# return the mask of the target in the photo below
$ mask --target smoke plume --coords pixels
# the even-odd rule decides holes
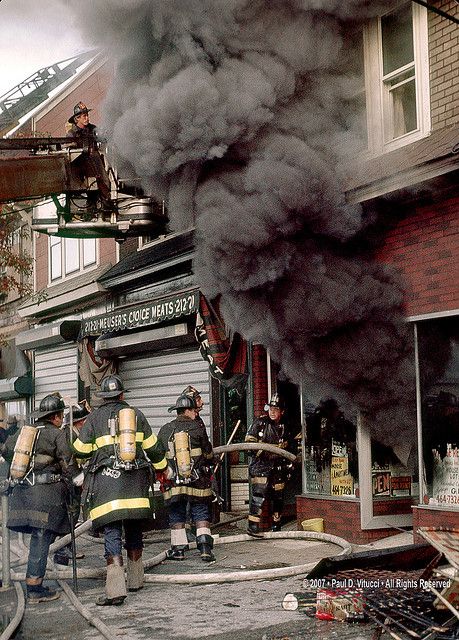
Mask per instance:
[[[78,19],[93,42],[108,48],[117,63],[117,74],[106,103],[105,124],[124,173],[141,179],[146,192],[166,200],[173,229],[183,229],[195,224],[198,238],[194,269],[202,291],[209,297],[220,296],[225,323],[248,339],[262,343],[292,381],[302,382],[313,400],[330,393],[346,405],[367,411],[378,435],[395,443],[407,437],[407,396],[413,398],[405,386],[413,384],[409,332],[402,319],[403,285],[390,267],[375,263],[365,248],[352,240],[363,235],[371,217],[344,197],[345,177],[362,142],[356,99],[364,83],[358,74],[359,34],[364,21],[390,8],[395,2],[367,0],[99,0],[79,0]]]

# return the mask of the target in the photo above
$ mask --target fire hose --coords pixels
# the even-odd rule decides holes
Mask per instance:
[[[216,454],[224,453],[234,451],[254,451],[260,450],[275,454],[288,460],[294,462],[297,458],[295,455],[275,445],[264,443],[246,442],[244,443],[238,443],[219,446],[213,448],[213,452]]]

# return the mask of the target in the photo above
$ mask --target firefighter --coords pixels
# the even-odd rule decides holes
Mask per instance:
[[[250,501],[247,533],[255,536],[259,534],[259,525],[264,504],[267,499],[271,499],[272,505],[272,531],[280,531],[283,502],[283,491],[292,465],[277,455],[262,451],[258,451],[249,458],[249,473],[251,480],[251,497]],[[248,430],[245,441],[271,444],[284,449],[288,449],[288,436],[286,424],[283,419],[285,407],[283,399],[275,392],[264,409],[269,413],[256,419]]]
[[[96,139],[96,126],[89,121],[89,113],[93,109],[88,109],[83,102],[78,102],[74,107],[72,116],[68,120],[67,132],[66,135],[70,138],[76,138],[87,141]]]
[[[149,495],[149,488],[153,481],[153,467],[158,470],[166,470],[167,462],[164,456],[165,451],[144,416],[138,409],[132,408],[124,401],[125,388],[121,379],[118,375],[109,375],[101,381],[101,390],[96,394],[105,401],[100,407],[91,412],[73,445],[77,457],[90,459],[87,471],[88,476],[83,501],[87,504],[94,528],[103,530],[105,557],[107,565],[106,594],[95,602],[101,606],[122,604],[127,594],[124,575],[122,551],[122,531],[124,527],[127,556],[127,587],[129,591],[136,591],[143,587],[144,579],[142,552],[143,548],[142,531],[144,521],[152,517]]]
[[[25,474],[20,478],[10,479],[10,509],[8,521],[8,527],[14,531],[31,534],[30,545],[26,576],[27,594],[28,603],[32,604],[56,599],[60,595],[55,591],[42,585],[45,572],[49,548],[55,538],[70,533],[70,527],[66,504],[68,496],[68,484],[80,473],[73,458],[69,443],[64,432],[60,428],[62,424],[65,405],[61,397],[55,394],[43,397],[38,409],[30,416],[36,418],[34,442],[28,448],[18,443],[18,450],[22,453],[27,450],[31,452],[28,463],[24,465]],[[22,430],[9,438],[5,444],[3,455],[12,465],[10,469],[11,478],[15,462],[15,446],[21,436]],[[22,428],[30,430],[31,426]]]
[[[165,503],[168,509],[171,532],[171,547],[166,557],[173,560],[184,560],[188,542],[185,526],[188,504],[192,519],[196,527],[196,543],[204,563],[216,560],[212,552],[213,540],[210,530],[210,505],[213,495],[211,487],[211,467],[214,457],[211,444],[202,420],[196,420],[198,411],[194,397],[182,394],[177,399],[175,405],[169,408],[168,412],[177,411],[177,417],[160,429],[158,437],[167,451],[168,461],[174,476],[168,481],[161,483]]]

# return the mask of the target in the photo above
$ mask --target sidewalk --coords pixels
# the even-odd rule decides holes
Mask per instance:
[[[311,638],[369,640],[373,632],[372,625],[357,626],[345,623],[317,621],[297,611],[283,611],[281,603],[286,592],[302,591],[303,575],[283,579],[203,585],[148,584],[138,593],[129,594],[123,606],[102,608],[93,603],[103,591],[103,580],[79,580],[79,595],[84,605],[114,630],[114,635],[134,640],[189,640],[203,638],[210,640],[296,640]],[[215,547],[216,562],[209,565],[202,563],[197,549],[190,550],[184,562],[166,561],[149,572],[154,574],[227,572],[241,570],[265,569],[314,562],[340,551],[336,546],[319,542],[290,539],[260,540],[219,545]],[[81,640],[100,638],[100,634],[77,614],[63,595],[59,600],[28,607],[21,630],[16,637],[20,640],[73,640],[76,636]],[[100,541],[86,536],[78,541],[78,548],[86,554],[85,559],[78,562],[79,567],[104,567],[103,546]],[[166,532],[159,532],[146,539],[145,558],[152,557],[169,546],[164,540]],[[382,548],[408,543],[408,533],[354,549]],[[242,533],[235,525],[228,525],[223,533]]]

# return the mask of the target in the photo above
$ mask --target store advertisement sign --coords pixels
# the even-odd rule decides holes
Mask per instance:
[[[192,314],[198,310],[199,302],[199,290],[177,294],[134,307],[122,308],[116,311],[82,320],[80,339],[90,335],[100,335],[106,333],[132,329],[164,322],[175,318]]]
[[[331,461],[330,475],[331,485],[331,495],[336,496],[348,496],[353,495],[353,479],[348,470],[348,456],[332,456]]]
[[[395,497],[410,496],[411,494],[411,476],[395,476],[390,478],[391,495]]]
[[[390,487],[391,475],[390,471],[373,471],[372,476],[373,492],[373,496],[390,496]]]
[[[305,468],[306,490],[307,493],[326,495],[330,495],[330,478],[329,469],[325,468],[318,472],[312,456],[306,455],[305,460]]]
[[[442,505],[459,505],[459,448],[447,443],[446,455],[442,458],[440,454],[437,450],[433,450],[434,461],[433,474],[433,496],[432,503]]]

